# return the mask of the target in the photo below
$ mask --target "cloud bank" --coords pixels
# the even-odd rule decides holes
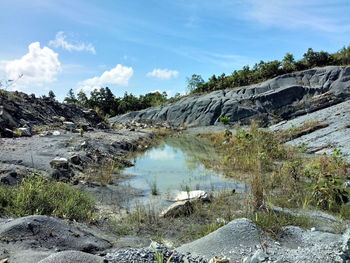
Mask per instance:
[[[67,41],[64,32],[61,31],[57,33],[56,36],[55,40],[53,40],[49,41],[49,46],[57,48],[61,48],[68,51],[72,52],[73,51],[77,51],[79,52],[84,51],[89,52],[93,54],[96,54],[96,51],[94,46],[90,43],[86,44],[87,43],[71,43]]]
[[[149,73],[145,74],[149,77],[155,78],[163,80],[167,80],[178,77],[179,73],[179,72],[175,70],[161,69],[155,69],[151,72],[147,72]]]
[[[115,84],[123,86],[128,86],[129,80],[132,76],[134,72],[132,67],[130,67],[124,66],[118,63],[115,67],[110,70],[104,72],[99,76],[88,79],[79,83],[79,90],[82,90],[86,92],[90,92],[101,87],[105,85],[111,84]]]
[[[23,74],[23,77],[21,78],[11,86],[11,90],[17,90],[25,88],[31,86],[42,86],[43,84],[52,82],[56,80],[56,76],[61,70],[61,64],[58,58],[58,54],[49,48],[45,47],[41,48],[39,42],[32,42],[28,47],[28,53],[23,56],[19,59],[8,61],[2,61],[3,69],[5,73],[7,78],[11,80],[16,80],[19,76]]]

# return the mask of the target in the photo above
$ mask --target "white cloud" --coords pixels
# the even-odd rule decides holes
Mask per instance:
[[[176,157],[176,155],[174,151],[169,149],[155,149],[155,150],[148,152],[147,155],[151,160],[157,160],[161,161],[170,160],[174,160]]]
[[[90,43],[86,44],[87,43],[71,43],[67,41],[64,32],[61,31],[57,33],[56,36],[55,40],[53,40],[49,41],[49,46],[57,48],[61,48],[68,51],[85,51],[89,52],[93,54],[96,54],[96,51],[94,46]]]
[[[118,65],[110,70],[103,73],[100,76],[88,79],[79,83],[79,89],[88,92],[90,92],[101,87],[102,86],[110,84],[115,84],[123,86],[128,86],[129,79],[132,77],[133,73],[134,72],[132,67],[127,67],[120,64],[118,64]]]
[[[179,72],[175,70],[161,69],[155,69],[151,72],[147,72],[149,73],[145,74],[149,77],[158,78],[158,79],[167,80],[178,77],[179,73]]]
[[[11,89],[16,90],[25,88],[31,86],[42,86],[43,84],[52,82],[56,80],[56,76],[61,70],[61,66],[60,62],[58,58],[58,54],[49,48],[45,47],[41,48],[39,42],[33,42],[28,46],[29,52],[19,59],[8,61],[2,61],[3,69],[8,79],[14,80],[19,79],[11,87]],[[23,74],[22,78],[18,79],[18,76]]]

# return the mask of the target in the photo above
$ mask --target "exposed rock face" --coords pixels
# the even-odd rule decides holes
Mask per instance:
[[[231,122],[241,121],[246,122],[252,119],[258,119],[262,120],[266,123],[273,123],[282,119],[289,119],[333,105],[343,101],[350,97],[350,67],[329,66],[329,67],[311,69],[301,72],[282,75],[262,83],[237,89],[216,91],[203,95],[190,95],[176,102],[163,105],[156,107],[129,113],[111,118],[110,122],[122,123],[135,119],[148,119],[162,121],[167,121],[176,126],[182,125],[191,126],[198,126],[213,125],[217,123],[220,116],[226,116],[230,117]]]
[[[81,123],[95,127],[104,120],[93,111],[85,109],[75,104],[64,104],[48,99],[43,99],[37,98],[33,95],[29,95],[19,92],[8,92],[0,89],[0,137],[9,137],[13,134],[10,132],[26,125],[30,127],[42,125],[50,125],[54,124],[63,125],[64,120],[74,123]],[[26,134],[24,135],[31,136]]]

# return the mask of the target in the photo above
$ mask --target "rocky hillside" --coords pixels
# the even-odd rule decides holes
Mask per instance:
[[[217,123],[220,116],[225,116],[230,117],[231,122],[240,121],[244,123],[252,119],[258,119],[263,121],[267,124],[275,123],[281,120],[291,119],[295,117],[337,104],[350,98],[350,67],[328,66],[329,67],[317,68],[295,73],[286,74],[258,84],[231,90],[221,90],[202,95],[190,95],[176,102],[170,103],[156,107],[130,113],[112,118],[109,121],[118,123],[127,122],[134,119],[146,119],[168,121],[176,126],[184,125],[189,126],[200,126],[213,125]]]
[[[45,99],[37,98],[33,95],[29,95],[19,92],[11,92],[0,90],[0,137],[11,137],[12,133],[16,128],[25,127],[32,128],[36,126],[55,125],[61,125],[66,121],[83,124],[86,126],[90,126],[94,127],[104,120],[92,110],[87,110],[75,104],[65,104],[49,99]]]

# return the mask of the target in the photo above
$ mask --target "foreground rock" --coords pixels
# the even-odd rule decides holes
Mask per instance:
[[[35,263],[53,253],[64,250],[74,250],[92,253],[105,250],[111,247],[111,243],[105,239],[99,238],[91,233],[81,229],[66,222],[61,220],[45,216],[29,216],[11,220],[7,220],[0,225],[0,251],[7,251],[2,253],[1,258],[9,258],[9,262],[24,263]],[[43,261],[46,262],[57,262],[55,261]]]
[[[225,116],[230,117],[231,122],[240,121],[244,123],[251,119],[258,119],[270,123],[276,122],[280,119],[289,119],[325,108],[343,101],[350,97],[350,91],[348,88],[350,84],[350,67],[329,66],[329,67],[311,69],[302,72],[292,73],[280,76],[262,83],[245,87],[240,89],[215,91],[204,95],[190,95],[176,102],[163,105],[135,112],[131,112],[124,115],[111,118],[109,122],[118,123],[128,122],[134,119],[145,119],[161,121],[169,121],[172,125],[177,126],[183,125],[190,126],[198,126],[213,125],[217,123],[220,116]]]
[[[317,231],[305,230],[292,226],[283,228],[282,233],[276,242],[261,232],[250,220],[242,218],[233,221],[214,232],[200,239],[188,244],[183,245],[176,250],[182,253],[190,252],[194,256],[199,255],[207,259],[219,255],[229,257],[231,263],[234,262],[257,263],[262,262],[283,262],[314,263],[323,262],[327,263],[336,262],[347,262],[349,254],[348,246],[349,238],[348,231],[344,235],[340,235]]]

